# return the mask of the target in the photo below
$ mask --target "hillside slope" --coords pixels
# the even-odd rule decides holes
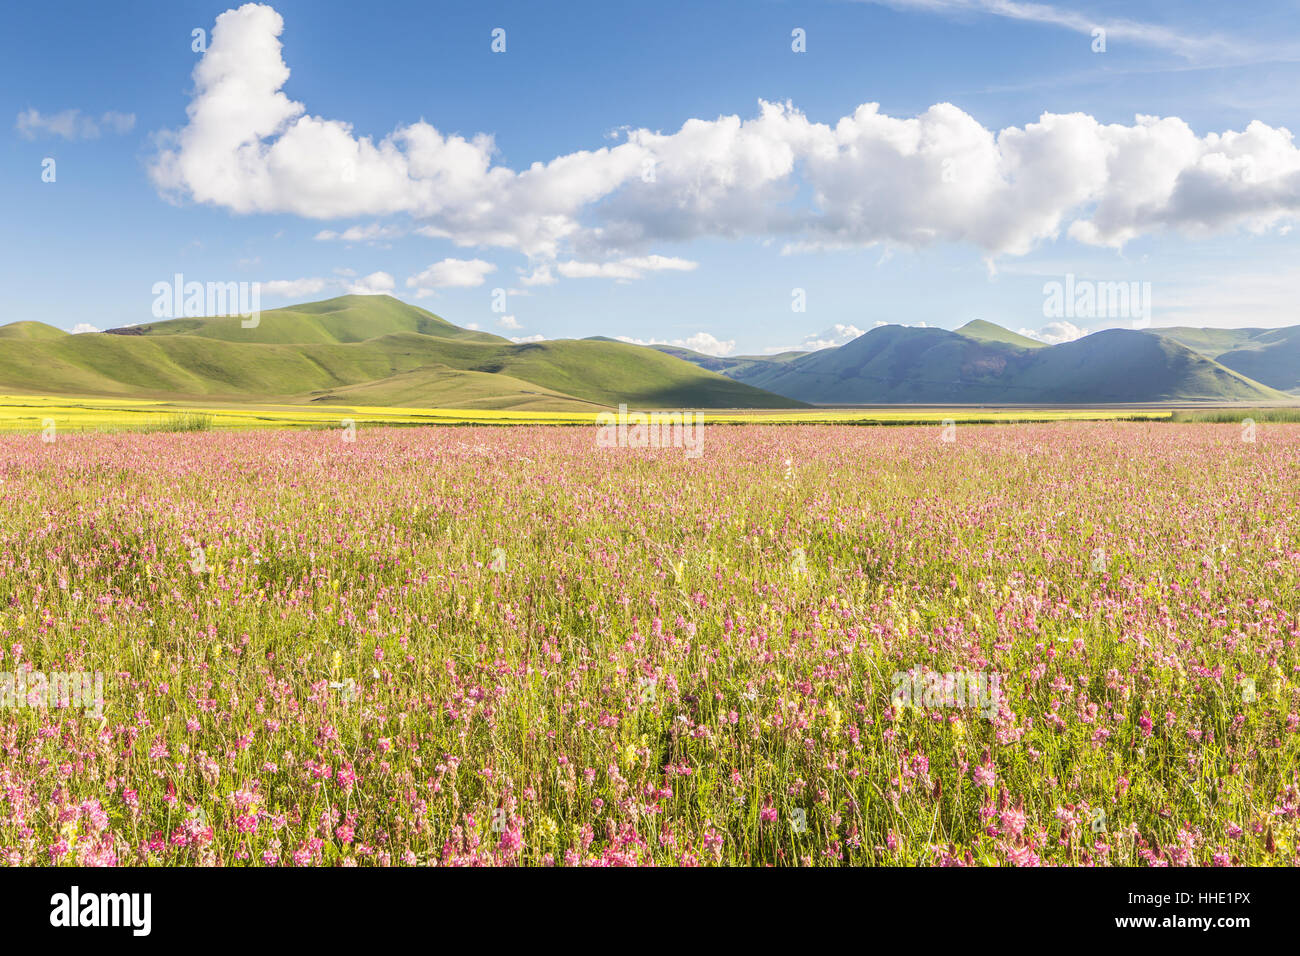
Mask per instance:
[[[839,348],[820,351],[781,365],[749,371],[738,376],[744,382],[814,403],[874,404],[1015,403],[1120,403],[1174,401],[1277,401],[1287,396],[1232,371],[1178,343],[1145,331],[1105,330],[1066,344],[1028,348],[939,329],[882,326]]]
[[[337,344],[361,342],[388,334],[412,332],[435,337],[477,342],[508,343],[507,339],[488,333],[461,328],[426,310],[386,295],[346,295],[327,300],[262,312],[255,327],[245,328],[239,316],[171,319],[109,330],[111,334],[156,336],[189,335],[247,344]]]
[[[244,329],[238,316],[171,320],[94,334],[43,336],[28,328],[3,327],[4,346],[0,348],[0,390],[18,393],[233,400],[320,401],[322,395],[353,388],[349,400],[445,407],[541,407],[550,401],[559,410],[588,405],[680,408],[797,407],[799,401],[768,393],[650,349],[620,343],[562,340],[517,345],[494,335],[462,329],[433,314],[386,296],[348,296],[262,313],[257,327]]]
[[[1011,331],[988,321],[976,319],[969,322],[954,331],[958,334],[984,342],[994,342],[1032,349],[1045,347],[1045,343],[1041,342]]]
[[[1271,387],[1286,391],[1300,391],[1300,326],[1273,329],[1199,329],[1178,327],[1154,330],[1159,334],[1186,346],[1230,369]]]

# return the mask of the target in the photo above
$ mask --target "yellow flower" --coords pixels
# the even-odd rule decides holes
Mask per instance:
[[[832,734],[838,734],[840,728],[843,720],[843,715],[836,705],[832,703],[828,705],[827,716],[830,726]]]
[[[331,672],[337,672],[341,665],[342,658],[341,657],[341,653],[337,650],[335,650],[331,662]]]
[[[222,653],[222,645],[219,643],[215,643],[213,646],[213,653],[215,659],[219,659]]]

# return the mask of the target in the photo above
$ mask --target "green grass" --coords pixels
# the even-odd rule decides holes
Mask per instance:
[[[1044,343],[1011,331],[993,323],[983,320],[975,319],[957,329],[955,333],[983,342],[995,342],[1012,345],[1021,348],[1034,349],[1047,347]]]
[[[1200,410],[1175,410],[1170,417],[1172,422],[1224,423],[1240,423],[1248,419],[1257,423],[1291,423],[1300,422],[1300,408],[1292,407],[1280,407],[1278,408],[1247,408]]]
[[[1160,335],[1175,340],[1231,369],[1274,388],[1292,392],[1300,390],[1300,327],[1269,329],[1197,329],[1180,327],[1156,330]]]
[[[214,415],[196,412],[183,412],[170,415],[159,421],[148,423],[140,426],[134,430],[144,433],[175,433],[204,432],[212,430],[215,420]]]
[[[561,411],[594,405],[614,406],[622,402],[642,407],[799,407],[801,403],[754,388],[651,349],[614,342],[560,340],[525,345],[459,328],[432,314],[386,296],[350,296],[263,314],[256,329],[241,329],[239,318],[185,319],[143,326],[129,333],[44,336],[22,328],[0,352],[0,391],[28,394],[86,395],[185,400],[315,401],[338,396],[368,404],[409,404],[417,406],[524,408]]]

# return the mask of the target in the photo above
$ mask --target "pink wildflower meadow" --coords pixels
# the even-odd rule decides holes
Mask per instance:
[[[940,442],[937,428],[713,427],[702,458],[671,449],[596,448],[592,429],[527,427],[361,430],[352,443],[324,431],[0,437],[0,672],[103,672],[103,714],[36,706],[0,708],[0,854],[13,865],[594,865],[838,864],[1179,866],[1295,863],[1300,824],[1300,593],[1300,426],[1268,425],[1247,445],[1235,425],[1063,424],[959,428],[956,442]],[[986,713],[953,699],[893,701],[891,673],[998,674]]]

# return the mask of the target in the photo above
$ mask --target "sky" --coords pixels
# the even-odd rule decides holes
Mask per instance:
[[[837,0],[833,2],[487,3],[281,1],[241,6],[188,2],[52,3],[14,5],[0,39],[0,116],[10,118],[0,155],[0,323],[34,319],[79,332],[151,321],[159,282],[259,282],[263,309],[357,292],[391,294],[456,322],[524,341],[597,335],[679,344],[713,354],[751,354],[834,346],[887,322],[953,329],[980,318],[1054,343],[1113,325],[1260,327],[1300,324],[1300,151],[1290,130],[1300,128],[1300,2],[1251,2],[1249,9],[1193,0],[1042,4],[1001,0]],[[1048,287],[1122,282],[1149,289],[1149,315],[1052,312]]]

